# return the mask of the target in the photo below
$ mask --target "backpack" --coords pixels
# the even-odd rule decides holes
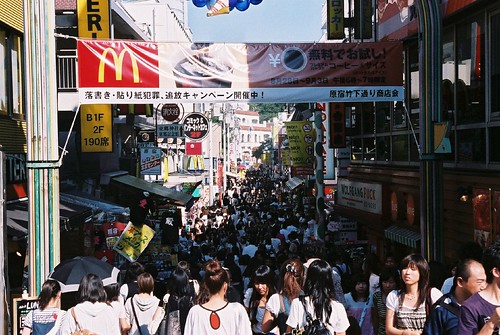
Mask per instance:
[[[193,300],[192,296],[186,296],[179,298],[171,294],[168,299],[166,311],[165,316],[165,320],[164,324],[157,333],[161,335],[181,335],[184,333],[184,329],[187,317],[189,310],[193,305]]]
[[[427,320],[425,324],[424,329],[422,335],[427,335],[428,334],[427,329],[428,324],[431,320],[430,314],[431,314],[433,310],[440,306],[444,308],[450,312],[458,318],[460,313],[460,308],[449,303],[445,303],[445,300],[451,296],[451,293],[447,293],[449,294],[445,294],[438,299],[429,309],[427,316]],[[427,309],[427,304],[426,307]]]
[[[340,275],[341,279],[341,283],[342,289],[344,293],[348,293],[351,292],[352,286],[352,281],[350,272],[348,266],[345,272],[343,271],[339,265],[335,265],[334,268],[336,268],[339,275]]]
[[[303,305],[304,311],[306,315],[307,324],[305,325],[303,330],[299,330],[297,329],[293,330],[288,334],[297,335],[332,335],[330,331],[326,327],[321,319],[313,319],[311,315],[307,310],[304,296],[299,296],[299,299]]]

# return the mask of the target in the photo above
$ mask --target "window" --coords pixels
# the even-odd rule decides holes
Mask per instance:
[[[7,53],[6,32],[0,29],[0,61],[1,59],[0,66],[0,114],[7,115],[8,113],[8,103],[7,96],[8,98],[7,89],[7,67],[5,62]]]
[[[457,117],[457,123],[462,124],[480,122],[485,120],[485,95],[484,90],[485,82],[484,67],[485,69],[484,54],[484,26],[481,18],[475,18],[464,24],[457,26],[457,53],[458,79],[456,83],[457,107],[456,105]]]
[[[0,60],[3,60],[0,64],[0,115],[16,115],[18,116],[23,113],[23,106],[22,102],[23,94],[22,90],[23,86],[22,77],[23,79],[22,66],[22,54],[23,54],[21,37],[19,36],[0,29]]]
[[[485,162],[486,156],[485,143],[486,141],[485,136],[486,136],[484,128],[477,128],[471,129],[461,130],[457,131],[458,145],[457,152],[458,150],[458,162]]]
[[[500,118],[500,56],[500,45],[498,42],[500,39],[500,13],[497,13],[492,16],[490,21],[491,25],[490,29],[491,35],[490,41],[492,41],[491,46],[490,58],[491,68],[491,110],[491,114],[492,118]]]
[[[376,123],[375,130],[377,134],[384,133],[386,133],[390,131],[391,120],[390,111],[390,103],[388,102],[380,102],[375,104],[375,117]]]
[[[490,161],[492,162],[496,162],[496,163],[500,162],[500,151],[498,147],[498,143],[500,143],[500,127],[489,128],[490,147],[489,145],[490,151]]]

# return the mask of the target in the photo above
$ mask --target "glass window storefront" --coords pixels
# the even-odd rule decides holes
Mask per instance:
[[[500,119],[500,51],[500,43],[497,42],[500,41],[500,11],[491,16],[491,25],[490,29],[491,37],[490,41],[494,41],[497,43],[491,43],[490,53],[491,75],[491,88],[490,93],[491,99],[491,117],[496,119]]]
[[[456,53],[457,67],[458,67],[456,84],[457,104],[457,124],[464,124],[480,122],[485,120],[485,56],[485,31],[482,17],[476,17],[456,27],[457,40]]]
[[[22,56],[23,52],[22,40],[20,36],[0,28],[0,60],[2,60],[0,63],[0,115],[9,115],[18,118],[23,114],[23,91],[22,93],[23,84],[22,80],[23,76],[22,69],[23,63]]]

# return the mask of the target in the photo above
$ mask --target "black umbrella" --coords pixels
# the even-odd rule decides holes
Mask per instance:
[[[82,257],[78,256],[71,259],[65,260],[56,266],[53,272],[49,274],[48,278],[51,279],[57,280],[61,285],[62,292],[70,292],[78,290],[81,279],[88,273],[93,273],[101,278],[105,286],[117,282],[119,271],[117,268],[93,256],[86,256]]]

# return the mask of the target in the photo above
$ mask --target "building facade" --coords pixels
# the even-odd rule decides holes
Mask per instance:
[[[441,119],[449,124],[450,153],[436,153],[443,166],[442,178],[443,190],[443,245],[445,262],[452,262],[462,244],[475,240],[485,247],[500,234],[500,218],[497,213],[500,207],[500,155],[495,143],[500,143],[499,80],[500,67],[498,39],[500,20],[500,4],[496,2],[473,0],[464,1],[448,0],[440,3],[442,22],[441,38],[442,46],[442,74]],[[390,2],[379,0],[375,11],[374,40],[402,40],[404,47],[404,69],[405,101],[390,103],[361,103],[345,104],[350,160],[345,175],[338,180],[335,213],[359,221],[359,238],[366,239],[381,252],[403,255],[413,251],[420,251],[420,161],[419,142],[421,131],[420,126],[418,28],[415,4],[408,6],[406,2]],[[376,197],[375,206],[366,196]]]

